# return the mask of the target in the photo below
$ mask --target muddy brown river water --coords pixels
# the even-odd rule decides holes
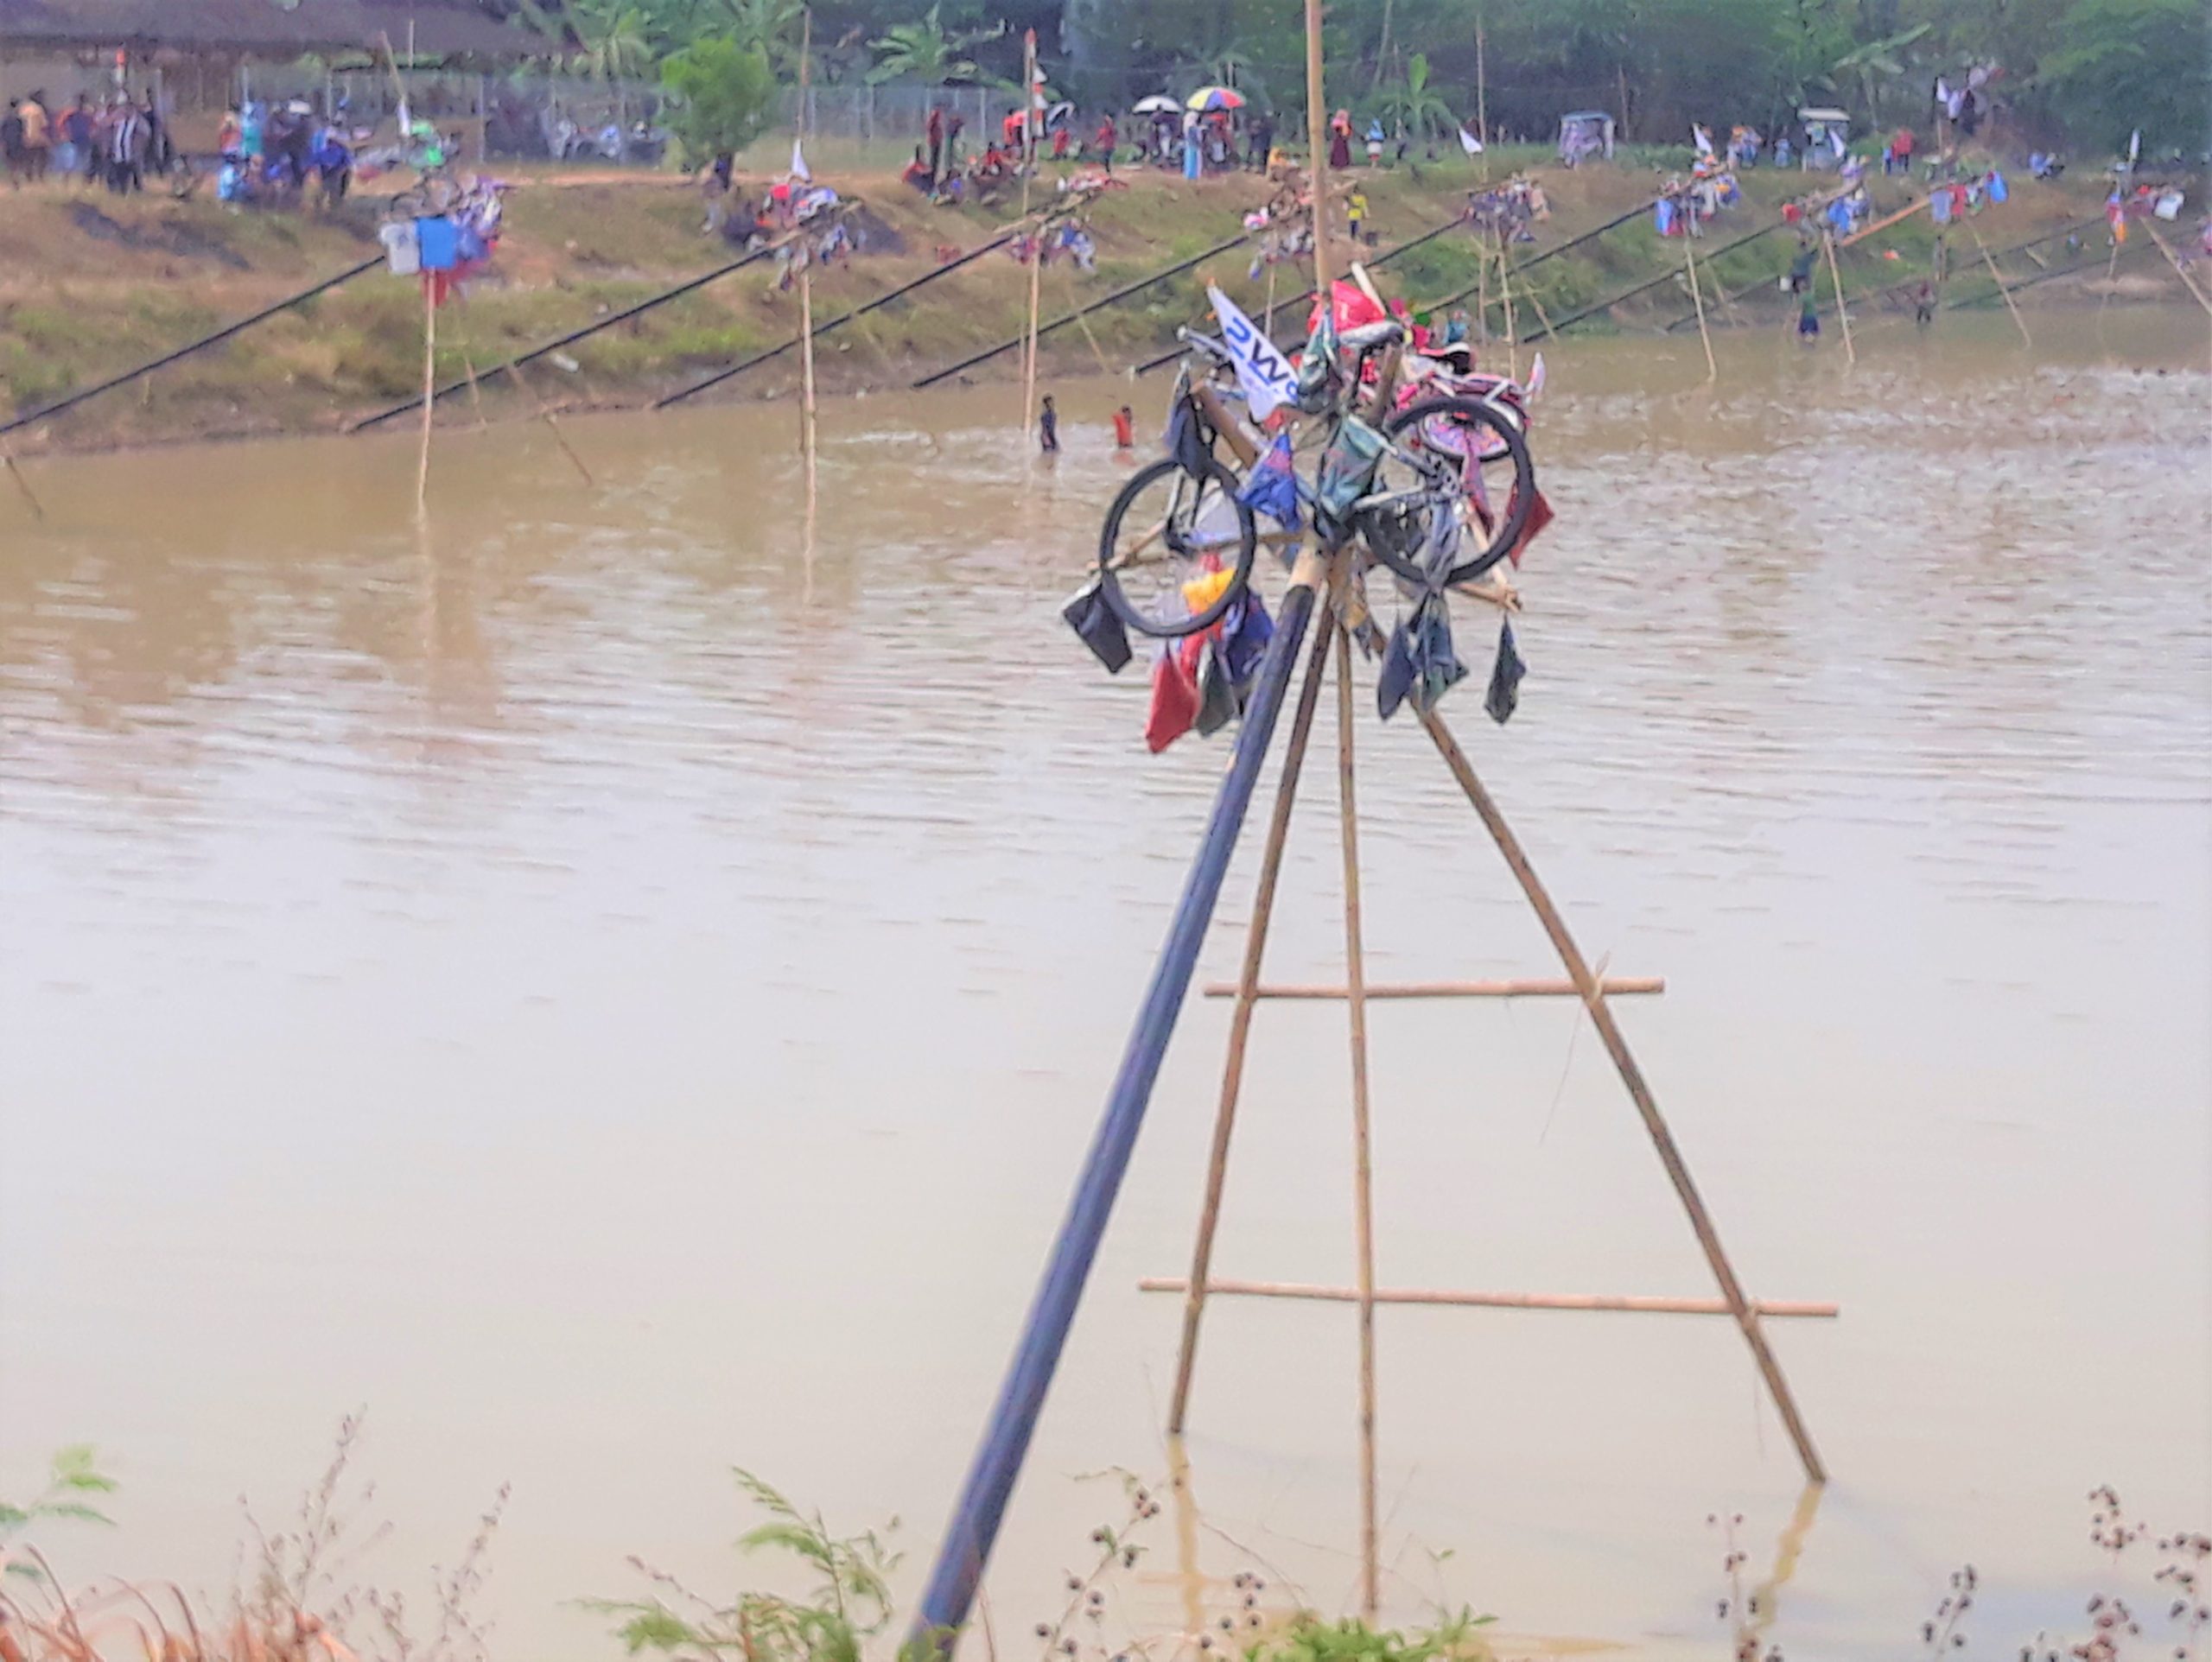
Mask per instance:
[[[823,415],[823,516],[808,557],[786,405],[571,421],[588,489],[537,427],[441,434],[427,536],[412,529],[408,438],[155,452],[37,464],[45,527],[0,495],[0,1494],[26,1489],[52,1446],[96,1440],[123,1481],[118,1531],[53,1537],[65,1567],[226,1583],[244,1494],[281,1518],[357,1405],[389,1539],[363,1576],[416,1587],[512,1479],[488,1605],[505,1657],[615,1654],[580,1597],[633,1589],[626,1553],[728,1586],[740,1462],[855,1527],[899,1515],[911,1591],[971,1450],[1228,752],[1223,741],[1144,755],[1140,678],[1102,676],[1054,617],[1119,476],[1105,419],[1126,386],[1061,386],[1068,449],[1054,467],[1024,460],[1009,388],[839,403]],[[1703,1318],[1389,1308],[1380,1316],[1382,1485],[1392,1615],[1460,1600],[1499,1614],[1510,1654],[1567,1639],[1721,1654],[1715,1509],[1740,1512],[1754,1580],[1794,1564],[1765,1609],[1788,1655],[1898,1655],[1959,1561],[1983,1574],[1975,1638],[1997,1650],[2073,1621],[2100,1572],[2082,1496],[2108,1481],[2155,1527],[2212,1526],[2212,580],[2202,317],[2040,314],[2032,358],[2002,316],[1864,335],[1857,371],[1769,338],[1724,339],[1716,392],[1694,340],[1582,344],[1554,354],[1539,453],[1560,517],[1528,565],[1522,713],[1501,731],[1464,688],[1446,709],[1593,955],[1669,985],[1623,1016],[1748,1285],[1765,1297],[1840,1300],[1841,1320],[1778,1326],[1776,1342],[1836,1480],[1813,1505],[1736,1334]],[[1556,1002],[1383,1005],[1373,1014],[1379,1270],[1394,1285],[1706,1294],[1695,1245],[1587,1025]],[[1026,1634],[1117,1502],[1088,1472],[1160,1469],[1177,1306],[1134,1284],[1185,1266],[1226,1011],[1191,1004],[990,1581],[1001,1632]],[[1355,1596],[1354,1324],[1346,1308],[1220,1303],[1210,1316],[1190,1449],[1208,1574],[1264,1564],[1332,1611]],[[1543,938],[1416,727],[1360,732],[1371,976],[1554,974]],[[1351,1273],[1345,1061],[1334,1008],[1262,1010],[1217,1264],[1224,1275],[1342,1282]],[[1332,797],[1322,769],[1295,824],[1271,968],[1325,980],[1340,966]],[[1145,1625],[1180,1621],[1167,1519],[1123,1597]],[[1233,872],[1201,978],[1232,973],[1257,834]]]

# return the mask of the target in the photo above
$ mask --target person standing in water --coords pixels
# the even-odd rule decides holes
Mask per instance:
[[[1124,404],[1116,410],[1114,418],[1116,451],[1128,452],[1134,449],[1134,416],[1130,406]]]
[[[1796,333],[1801,345],[1810,347],[1816,345],[1821,328],[1815,298],[1809,288],[1801,295],[1801,307]]]
[[[1041,454],[1056,455],[1060,449],[1057,428],[1057,414],[1052,396],[1047,393],[1042,399],[1039,416],[1039,437]]]

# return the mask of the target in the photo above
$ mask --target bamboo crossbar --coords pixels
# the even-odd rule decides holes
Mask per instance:
[[[1559,1294],[1380,1287],[1371,1290],[1371,1302],[1379,1304],[1478,1307],[1535,1310],[1732,1316],[1734,1309],[1725,1299],[1643,1295]],[[1214,1279],[1206,1283],[1206,1295],[1357,1304],[1362,1297],[1357,1288],[1285,1282]],[[1768,1300],[1753,1302],[1749,1308],[1759,1317],[1834,1319],[1840,1316],[1839,1304],[1829,1302]],[[1138,1281],[1140,1291],[1184,1294],[1191,1285],[1187,1277],[1147,1277]]]
[[[1363,994],[1369,1000],[1385,999],[1408,1000],[1456,998],[1581,997],[1580,989],[1571,980],[1560,978],[1512,978],[1509,979],[1367,984]],[[1348,996],[1344,986],[1320,984],[1268,984],[1254,988],[1250,996],[1259,999],[1338,1000]],[[1663,977],[1618,977],[1602,980],[1599,990],[1606,996],[1656,994],[1665,992]],[[1240,989],[1232,982],[1211,982],[1204,986],[1204,996],[1210,999],[1235,998]]]

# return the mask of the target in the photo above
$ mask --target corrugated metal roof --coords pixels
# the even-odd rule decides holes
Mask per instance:
[[[404,49],[410,22],[413,22],[417,54],[432,56],[522,57],[546,54],[549,44],[521,26],[506,24],[470,0],[0,0],[0,52],[20,48],[135,48],[280,53],[334,52],[375,48],[385,33]]]

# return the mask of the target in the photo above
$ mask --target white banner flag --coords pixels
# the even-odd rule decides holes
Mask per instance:
[[[1459,130],[1459,141],[1465,154],[1471,156],[1483,154],[1484,148],[1481,141],[1469,128],[1463,124]]]
[[[811,174],[804,156],[800,141],[795,138],[790,170],[791,177],[801,181],[811,183]]]
[[[1209,286],[1209,296],[1255,422],[1262,422],[1296,391],[1296,373],[1285,356],[1217,286]]]

